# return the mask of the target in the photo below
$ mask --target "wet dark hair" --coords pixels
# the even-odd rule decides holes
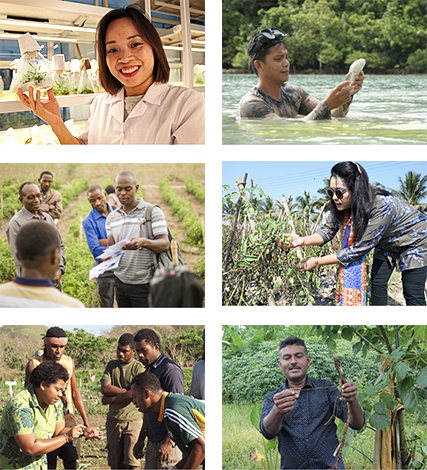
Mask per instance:
[[[351,211],[353,219],[353,229],[356,239],[360,238],[366,229],[371,211],[373,206],[376,195],[390,196],[391,194],[387,191],[370,185],[368,176],[365,170],[361,165],[354,162],[347,161],[336,164],[331,170],[331,177],[340,177],[351,194]],[[332,221],[342,227],[343,223],[343,211],[339,211],[331,198],[328,210],[332,213]]]
[[[136,385],[142,392],[144,389],[148,389],[153,392],[157,392],[162,390],[161,384],[157,376],[152,373],[148,372],[144,372],[135,376],[132,381],[132,385]]]
[[[308,352],[305,343],[302,339],[297,337],[291,336],[281,341],[279,345],[279,358],[280,356],[280,351],[284,348],[288,346],[295,345],[303,346],[306,354],[308,357]]]
[[[44,221],[31,221],[20,228],[16,237],[16,248],[19,258],[23,265],[28,266],[35,263],[39,263],[40,259],[50,254],[55,250],[60,248],[60,244],[59,233],[55,227]]]
[[[130,333],[125,333],[121,335],[118,341],[118,344],[122,346],[124,346],[129,345],[133,350],[135,342],[134,339],[134,335]]]
[[[124,85],[113,76],[108,68],[106,60],[106,50],[105,41],[108,27],[114,20],[126,18],[131,20],[144,40],[153,49],[154,61],[153,76],[155,82],[164,83],[168,83],[170,72],[170,67],[159,35],[154,26],[141,9],[134,5],[113,10],[106,14],[99,22],[97,28],[96,39],[98,55],[99,73],[101,84],[108,93],[115,95]]]
[[[61,365],[53,361],[45,361],[39,365],[31,372],[30,377],[30,384],[35,388],[39,388],[42,381],[44,381],[48,387],[49,386],[55,383],[59,380],[68,381],[69,375],[66,369]]]
[[[59,327],[52,327],[48,329],[45,335],[45,337],[55,337],[59,338],[63,337],[67,337],[66,331]]]
[[[134,338],[135,342],[140,342],[144,340],[153,347],[157,344],[159,344],[159,348],[161,349],[160,337],[158,335],[155,331],[151,329],[145,328],[146,329],[142,329],[137,332]]]
[[[254,60],[250,59],[250,67],[252,72],[258,75],[258,72],[254,64],[255,60],[259,60],[264,63],[266,62],[266,56],[270,53],[269,49],[274,46],[281,42],[283,43],[283,39],[282,41],[275,40],[277,41],[272,41],[268,42],[258,51]],[[246,49],[247,54],[251,59],[252,52],[255,47],[258,43],[259,38],[261,31],[256,32],[248,41]]]

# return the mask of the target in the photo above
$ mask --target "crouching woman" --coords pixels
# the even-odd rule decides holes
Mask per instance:
[[[69,377],[65,368],[59,364],[52,361],[46,361],[33,370],[30,377],[30,385],[9,400],[3,411],[0,427],[0,469],[22,469],[47,470],[47,462],[46,453],[56,450],[64,444],[82,436],[84,432],[84,425],[78,425],[70,428],[65,426],[63,407],[61,399],[65,385]]]

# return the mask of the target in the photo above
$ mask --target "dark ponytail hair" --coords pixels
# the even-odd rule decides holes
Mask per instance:
[[[331,177],[340,177],[350,192],[352,197],[351,208],[351,212],[353,219],[353,229],[357,240],[361,238],[367,226],[369,218],[374,202],[376,195],[390,196],[390,192],[375,187],[370,184],[368,176],[364,168],[358,163],[348,161],[336,164],[331,170]],[[338,210],[332,199],[329,205],[329,209],[332,215],[334,222],[338,222],[339,226],[342,227],[343,221],[343,212]]]

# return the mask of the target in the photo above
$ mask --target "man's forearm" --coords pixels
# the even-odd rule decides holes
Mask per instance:
[[[281,428],[282,421],[284,415],[279,410],[275,404],[266,417],[264,418],[263,423],[264,431],[268,434],[274,436],[278,434]]]
[[[205,452],[204,439],[202,443],[199,439],[191,442],[191,446],[192,444],[192,449],[182,468],[185,469],[197,469],[202,463],[205,458]]]
[[[356,400],[352,402],[349,402],[350,408],[350,423],[351,427],[357,430],[362,428],[364,424],[364,413],[360,403]]]
[[[89,426],[89,423],[85,408],[83,399],[79,390],[75,390],[77,391],[73,391],[73,402],[78,412],[79,412],[85,426]]]

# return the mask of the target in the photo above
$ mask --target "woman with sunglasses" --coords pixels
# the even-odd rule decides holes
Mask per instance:
[[[426,305],[424,290],[427,276],[427,216],[418,211],[410,205],[403,203],[388,192],[370,185],[367,173],[362,166],[354,162],[341,162],[331,169],[330,187],[328,193],[331,198],[329,207],[330,215],[326,224],[318,231],[311,236],[301,237],[294,234],[290,243],[284,243],[278,238],[278,245],[283,249],[295,248],[299,246],[320,246],[332,240],[337,233],[341,234],[341,249],[338,253],[316,258],[305,259],[298,267],[300,271],[306,271],[322,265],[340,264],[339,283],[340,305],[366,305],[366,254],[375,248],[371,277],[371,305],[387,305],[387,283],[394,269],[402,273],[403,293],[407,305]]]
[[[204,97],[199,93],[184,87],[168,85],[170,69],[161,40],[154,26],[136,6],[130,6],[123,9],[112,10],[103,17],[97,27],[97,44],[100,80],[102,85],[107,92],[96,97],[91,105],[86,131],[77,138],[72,135],[62,120],[59,105],[51,88],[47,93],[47,99],[41,99],[39,90],[34,98],[32,86],[27,96],[18,88],[18,94],[20,101],[51,126],[61,144],[204,144]]]

